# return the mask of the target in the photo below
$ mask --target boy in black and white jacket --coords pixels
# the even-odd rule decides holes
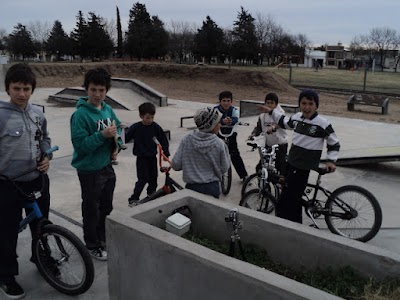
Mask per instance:
[[[336,168],[335,163],[337,159],[340,146],[339,141],[331,124],[325,119],[318,115],[319,96],[314,90],[303,90],[299,96],[299,103],[300,111],[289,118],[282,115],[279,111],[271,110],[269,107],[260,105],[258,109],[264,112],[268,113],[272,111],[272,118],[282,128],[294,130],[291,148],[289,152],[287,170],[287,174],[285,178],[285,183],[277,209],[277,215],[285,219],[300,223],[302,223],[302,209],[301,198],[308,181],[309,174],[311,169],[317,169],[319,164],[325,139],[327,146],[327,156],[326,169],[330,172],[334,172]]]

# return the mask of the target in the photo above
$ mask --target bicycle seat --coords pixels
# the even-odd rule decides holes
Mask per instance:
[[[328,173],[331,173],[325,168],[320,168],[319,166],[319,168],[315,170],[319,175],[324,175]]]

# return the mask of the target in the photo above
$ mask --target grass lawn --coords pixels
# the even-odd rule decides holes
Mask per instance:
[[[292,67],[292,80],[291,84],[303,86],[318,87],[341,89],[363,90],[365,73],[363,69],[353,71],[336,69],[337,68],[321,68],[316,72],[314,68]],[[400,95],[400,73],[375,71],[376,72],[368,71],[367,73],[366,86],[366,92],[378,92],[396,94]],[[231,66],[231,68],[241,69],[251,71],[268,71],[274,73],[289,82],[290,71],[289,68],[264,67],[248,66]],[[228,66],[222,66],[225,68]]]

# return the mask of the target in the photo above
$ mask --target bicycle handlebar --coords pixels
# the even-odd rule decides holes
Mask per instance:
[[[165,173],[170,171],[168,170],[170,170],[172,166],[171,165],[172,164],[170,159],[165,155],[161,145],[157,138],[155,136],[152,138],[155,143],[157,146],[159,153],[159,166],[161,171]],[[167,167],[162,166],[162,161],[163,159],[169,163],[169,164],[171,164]]]
[[[230,138],[228,137],[232,136],[235,131],[234,129],[236,125],[241,126],[248,126],[251,124],[247,123],[239,122],[234,125],[221,125],[221,129],[219,130],[218,135],[219,135],[225,138]],[[232,129],[230,133],[225,133],[227,134],[222,133],[221,130],[223,128],[230,128]]]

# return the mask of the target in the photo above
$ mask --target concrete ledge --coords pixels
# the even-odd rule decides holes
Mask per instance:
[[[87,96],[87,94],[84,88],[80,88],[78,87],[76,88],[65,88],[59,92],[53,95],[49,95],[48,98],[48,102],[53,103],[53,102],[70,105],[72,106],[76,104],[79,98]],[[107,95],[106,94],[105,102],[111,106],[111,107],[116,108],[129,109],[123,105],[119,103],[115,100]]]
[[[130,89],[152,102],[156,105],[162,107],[168,105],[167,100],[167,96],[161,93],[147,85],[139,80],[134,79],[118,78],[112,78],[112,86],[118,88],[125,88]]]
[[[242,299],[338,299],[338,298],[305,285],[198,245],[165,231],[165,220],[172,214],[173,210],[185,205],[189,206],[192,213],[192,230],[222,243],[229,243],[230,231],[225,222],[224,217],[233,206],[188,190],[183,190],[154,201],[136,207],[126,213],[113,212],[107,221],[107,246],[109,250],[109,286],[111,299]],[[240,217],[244,225],[240,233],[243,244],[252,244],[266,249],[272,259],[296,270],[323,268],[331,267],[335,269],[350,265],[365,276],[372,276],[378,279],[400,276],[400,256],[373,246],[354,241],[324,232],[240,207]]]
[[[240,100],[240,117],[257,116],[261,113],[257,110],[257,105],[263,105],[264,103],[263,101],[251,100]],[[296,105],[281,103],[279,103],[281,107],[285,110],[285,113],[295,113],[299,111],[299,107]]]

